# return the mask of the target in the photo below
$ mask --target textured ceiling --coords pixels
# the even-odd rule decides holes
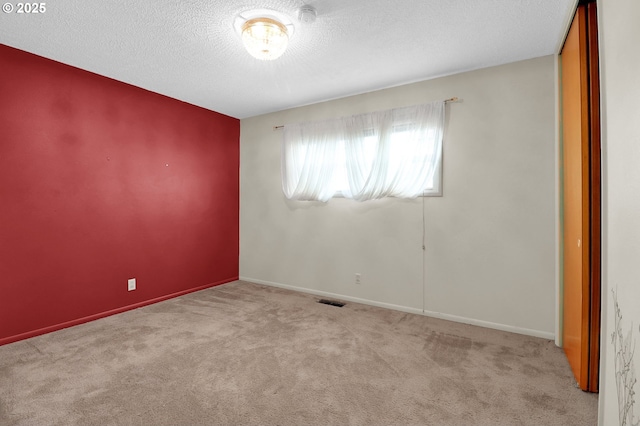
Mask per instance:
[[[53,0],[46,3],[46,12],[39,14],[0,13],[0,43],[30,52],[125,82],[237,118],[242,118],[450,74],[557,53],[576,0],[180,0]],[[239,13],[256,8],[272,9],[291,17],[296,29],[288,49],[277,61],[264,62],[254,59],[245,51],[233,27],[234,19]],[[296,11],[304,4],[316,7],[317,19],[312,23],[300,23]]]

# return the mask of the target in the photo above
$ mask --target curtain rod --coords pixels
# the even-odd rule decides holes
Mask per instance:
[[[460,99],[457,97],[451,97],[453,98],[445,99],[444,101],[445,103],[454,102],[458,101]],[[278,126],[274,126],[273,129],[274,131],[279,129],[284,128],[284,125],[280,125]]]

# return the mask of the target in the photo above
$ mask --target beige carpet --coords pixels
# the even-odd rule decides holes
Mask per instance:
[[[0,347],[0,425],[451,425],[596,425],[597,396],[577,389],[562,351],[550,341],[351,303],[341,308],[319,304],[314,296],[238,281],[53,333]]]

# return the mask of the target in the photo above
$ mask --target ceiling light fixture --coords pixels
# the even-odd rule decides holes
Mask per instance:
[[[274,60],[281,56],[287,48],[288,43],[293,35],[295,28],[294,24],[289,16],[281,12],[269,9],[255,9],[242,12],[235,16],[233,27],[241,39],[247,51],[254,57],[261,60]]]
[[[241,33],[243,43],[247,51],[254,57],[261,60],[273,60],[281,56],[287,48],[289,36],[286,26],[274,18],[266,17],[257,17],[244,22]]]

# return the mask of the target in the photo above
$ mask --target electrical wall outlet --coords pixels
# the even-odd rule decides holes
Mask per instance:
[[[128,291],[131,291],[136,289],[136,279],[134,278],[130,279],[128,279]]]
[[[356,273],[355,276],[355,283],[356,285],[360,285],[361,283],[361,275],[360,273]]]

